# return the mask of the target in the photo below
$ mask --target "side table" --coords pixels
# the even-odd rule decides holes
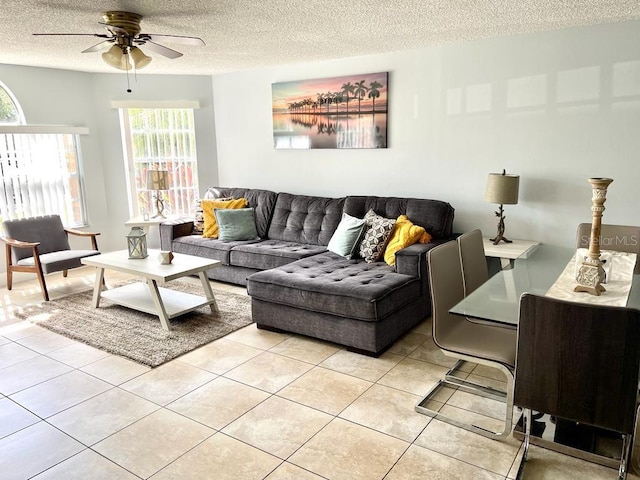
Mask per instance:
[[[490,257],[500,258],[502,270],[503,269],[510,267],[512,261],[528,252],[529,250],[538,245],[541,242],[526,240],[513,240],[512,243],[504,243],[502,242],[497,245],[493,244],[489,237],[483,237],[485,256]]]

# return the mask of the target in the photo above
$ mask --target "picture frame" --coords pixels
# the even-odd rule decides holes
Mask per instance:
[[[274,149],[334,149],[387,148],[388,108],[388,72],[378,72],[317,79],[272,83],[272,109]]]

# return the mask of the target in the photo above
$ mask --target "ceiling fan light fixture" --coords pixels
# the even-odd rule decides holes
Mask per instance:
[[[124,54],[121,47],[116,44],[111,47],[108,51],[102,54],[103,60],[109,65],[115,68],[122,70],[130,70],[132,67],[129,61],[128,56]]]
[[[148,65],[151,62],[152,58],[148,56],[137,47],[131,47],[130,51],[130,55],[132,58],[136,69],[141,69]]]

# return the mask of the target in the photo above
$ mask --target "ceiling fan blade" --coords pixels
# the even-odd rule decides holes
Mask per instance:
[[[106,47],[105,43],[106,44],[114,43],[114,39],[107,39],[84,50],[80,53],[87,53],[94,52],[102,50]]]
[[[175,35],[151,34],[140,34],[138,37],[142,39],[153,41],[160,41],[179,44],[197,46],[202,46],[206,44],[202,39],[198,37]]]
[[[114,35],[123,35],[128,36],[129,34],[126,29],[113,25],[102,22],[97,22],[101,25],[105,26],[105,29]]]
[[[112,38],[111,36],[104,34],[92,34],[70,33],[34,33],[31,35],[38,36],[89,36],[108,39]]]
[[[174,59],[182,56],[183,54],[167,47],[165,47],[150,40],[145,40],[144,42],[140,42],[140,45],[143,45],[150,50],[169,58]]]

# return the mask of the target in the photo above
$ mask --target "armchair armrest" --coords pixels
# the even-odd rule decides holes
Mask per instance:
[[[12,262],[12,258],[11,251],[12,247],[15,248],[32,249],[32,256],[39,269],[39,262],[38,247],[40,244],[40,242],[29,242],[21,241],[7,237],[0,236],[0,240],[6,244],[6,264],[9,273]],[[10,281],[8,281],[7,285],[10,286]]]
[[[76,236],[85,237],[90,237],[91,239],[92,248],[95,250],[98,250],[97,241],[96,236],[101,234],[98,232],[87,232],[74,229],[66,228],[64,229],[67,234],[71,234]]]
[[[7,237],[0,237],[0,241],[4,242],[5,243],[9,246],[19,248],[31,248],[36,247],[40,245],[40,242],[26,242],[17,240]]]

